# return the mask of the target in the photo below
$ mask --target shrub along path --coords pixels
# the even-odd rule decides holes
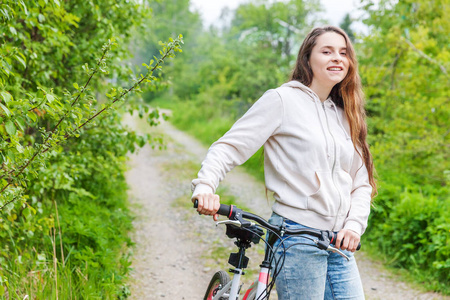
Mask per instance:
[[[167,150],[159,150],[146,146],[137,154],[130,155],[130,169],[127,175],[127,180],[130,186],[130,197],[136,218],[134,222],[135,230],[133,239],[136,243],[134,253],[130,283],[132,295],[130,299],[201,299],[210,278],[216,269],[227,268],[226,249],[232,248],[232,242],[224,238],[224,228],[215,228],[211,218],[197,215],[189,203],[190,191],[190,182],[198,169],[207,149],[191,137],[174,128],[170,124],[164,123],[156,129],[151,129],[154,134],[163,134],[167,145]],[[378,263],[368,260],[363,252],[356,254],[367,299],[450,299],[431,293],[421,293],[407,284],[398,281]],[[229,197],[236,197],[236,202],[267,218],[270,216],[270,206],[265,196],[264,186],[237,167],[230,173],[222,184],[222,192]],[[142,124],[130,117],[126,121],[130,126],[134,126],[148,132]],[[250,264],[258,265],[261,256],[254,256],[258,251],[254,250],[250,254]],[[217,261],[217,255],[224,257]],[[275,294],[270,299],[276,299]]]

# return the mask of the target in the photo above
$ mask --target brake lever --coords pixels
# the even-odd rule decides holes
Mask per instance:
[[[216,222],[216,226],[218,226],[222,224],[229,225],[227,224],[236,226],[238,227],[241,227],[242,223],[237,220],[223,220],[225,221],[220,221]]]
[[[336,248],[330,245],[329,245],[326,250],[327,251],[333,252],[337,253],[343,257],[348,261],[351,259],[343,253],[343,252]]]
[[[240,227],[249,227],[254,225],[254,223],[249,221],[249,220],[244,219],[242,213],[244,212],[240,209],[236,209],[234,216],[234,219],[240,222]]]

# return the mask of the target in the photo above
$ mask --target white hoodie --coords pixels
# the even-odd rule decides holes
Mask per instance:
[[[193,196],[202,193],[214,193],[220,182],[231,169],[243,163],[263,145],[265,157],[264,161],[265,181],[267,188],[274,193],[275,202],[272,208],[277,214],[309,227],[325,230],[339,231],[343,228],[352,230],[360,234],[365,231],[370,210],[371,192],[367,170],[361,157],[355,150],[349,133],[350,129],[343,110],[328,99],[322,103],[311,89],[296,81],[291,81],[276,89],[267,91],[228,132],[211,146],[196,179],[192,181]]]

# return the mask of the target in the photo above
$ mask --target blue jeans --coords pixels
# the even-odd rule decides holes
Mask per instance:
[[[276,259],[278,260],[286,248],[290,247],[286,252],[284,265],[276,279],[276,287],[279,300],[300,300],[304,299],[308,300],[323,299],[329,300],[334,299],[364,299],[364,294],[356,262],[352,252],[346,251],[342,251],[350,258],[350,262],[338,254],[319,249],[310,245],[315,245],[313,241],[301,236],[293,236],[289,237],[285,235],[283,245],[280,245],[280,240],[276,241],[273,247],[278,249],[275,254]],[[291,229],[305,228],[307,227],[284,218],[274,213],[269,221],[271,224],[280,225],[284,222],[286,228]],[[298,245],[293,245],[297,243],[302,243]],[[315,239],[315,237],[309,237]]]

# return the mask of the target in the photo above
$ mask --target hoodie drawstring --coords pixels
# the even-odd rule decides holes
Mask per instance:
[[[321,128],[326,142],[326,148],[327,158],[329,158],[330,157],[329,150],[328,140],[326,134],[321,115],[318,105],[318,100],[317,100],[313,98],[313,100],[315,104],[316,109],[319,119],[319,123],[321,124]]]
[[[348,135],[348,134],[343,125],[336,108],[336,105],[333,103],[331,106],[333,107],[336,115],[336,117],[338,121],[338,123],[341,128],[344,132],[347,140],[352,138]]]

